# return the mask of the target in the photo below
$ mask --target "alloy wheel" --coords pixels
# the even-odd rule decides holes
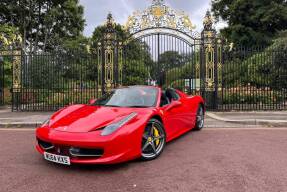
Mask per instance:
[[[166,140],[165,132],[162,125],[159,121],[155,120],[151,120],[148,124],[143,135],[142,142],[142,158],[148,160],[153,159],[160,155],[161,151],[162,152],[165,145],[165,138]]]

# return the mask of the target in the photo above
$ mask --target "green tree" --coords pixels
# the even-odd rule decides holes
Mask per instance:
[[[123,75],[123,85],[142,85],[146,84],[149,76],[150,71],[145,64],[146,63],[140,62],[138,61],[140,60],[129,60],[129,64],[124,66]]]
[[[18,28],[23,40],[22,48],[26,51],[33,52],[40,50],[45,51],[55,49],[59,49],[65,40],[72,39],[80,35],[84,28],[85,21],[83,17],[84,8],[80,5],[78,0],[0,0],[0,24],[8,24]]]
[[[0,49],[9,49],[10,45],[17,44],[21,43],[22,40],[20,35],[19,34],[19,30],[18,32],[17,28],[7,24],[0,24]]]
[[[178,53],[176,54],[178,59],[180,58],[177,63],[174,63],[177,65],[170,66],[165,72],[165,77],[166,81],[164,86],[167,87],[171,87],[178,88],[182,90],[184,90],[185,83],[185,79],[196,79],[196,70],[195,72],[196,64],[200,64],[200,54],[199,50],[189,54],[180,54]]]
[[[183,65],[185,63],[183,59],[184,59],[183,55],[181,55],[176,51],[167,51],[161,54],[160,54],[158,62],[159,67],[164,71],[171,69],[175,67],[179,67]]]
[[[4,86],[8,88],[9,87],[12,85],[12,67],[13,57],[11,56],[12,52],[11,46],[14,45],[18,45],[22,41],[18,31],[17,28],[7,24],[0,24],[0,51],[4,50],[7,53],[4,55],[0,55],[0,65],[4,65],[4,77],[3,82],[4,80]]]
[[[280,90],[283,88],[287,88],[287,83],[286,79],[287,75],[287,35],[287,31],[283,31],[285,32],[281,32],[271,45],[261,52],[255,54],[251,57],[245,60],[242,64],[247,66],[247,71],[249,71],[256,73],[248,78],[248,73],[245,73],[245,79],[247,79],[254,85],[258,87],[268,87],[274,90]]]
[[[76,37],[71,39],[72,38],[64,39],[62,45],[62,46],[65,51],[77,51],[75,52],[80,53],[87,54],[91,52],[90,47],[90,38],[86,37],[82,35],[80,35]]]
[[[283,87],[287,87],[286,77],[287,75],[287,67],[286,63],[287,57],[287,32],[285,31],[280,33],[275,39],[271,45],[264,49],[251,50],[247,51],[244,49],[239,49],[236,51],[228,53],[230,59],[228,59],[224,65],[224,72],[223,76],[225,83],[228,87],[234,87],[239,85],[246,86],[249,84],[253,86],[260,87],[266,87],[279,90]]]
[[[221,30],[221,33],[230,41],[238,45],[252,46],[255,45],[266,45],[270,44],[272,39],[277,32],[281,30],[287,29],[287,0],[220,0],[212,0],[212,10],[216,18],[219,19],[220,18],[228,23],[228,27]]]

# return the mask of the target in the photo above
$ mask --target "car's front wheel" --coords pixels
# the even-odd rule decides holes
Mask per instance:
[[[143,134],[142,141],[142,159],[145,160],[151,160],[157,158],[162,152],[165,146],[166,142],[166,136],[164,128],[161,122],[156,119],[150,119],[148,123]]]

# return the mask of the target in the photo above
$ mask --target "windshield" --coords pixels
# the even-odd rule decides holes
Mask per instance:
[[[127,88],[123,88],[114,90],[109,93],[106,94],[97,100],[94,104],[94,105],[101,106],[122,107],[152,107],[156,105],[157,98],[157,94],[158,90],[156,88],[150,87],[129,87]]]

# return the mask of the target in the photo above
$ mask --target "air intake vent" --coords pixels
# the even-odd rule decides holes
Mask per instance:
[[[70,154],[75,157],[100,157],[103,155],[104,151],[101,149],[93,149],[77,148],[74,147],[70,148]]]
[[[51,143],[43,141],[44,140],[37,139],[38,141],[39,146],[46,151],[49,150],[53,149],[54,147]]]

